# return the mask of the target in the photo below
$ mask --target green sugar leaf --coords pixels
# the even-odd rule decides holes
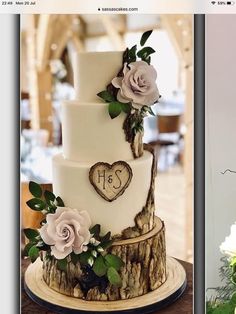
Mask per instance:
[[[109,91],[105,90],[101,92],[96,95],[101,98],[105,101],[107,102],[111,102],[115,101],[115,99],[113,95],[111,95]]]
[[[121,105],[120,103],[115,101],[116,102],[111,102],[109,105],[108,109],[110,117],[113,119],[120,115],[120,114],[122,110]]]
[[[129,63],[134,62],[136,61],[136,57],[137,45],[133,46],[128,52],[128,59]]]
[[[156,116],[151,107],[148,107],[147,111],[148,111],[150,115],[155,116]]]
[[[31,248],[31,247],[35,245],[35,242],[30,242],[26,244],[23,251],[23,256],[29,256],[29,251]]]
[[[58,269],[62,271],[66,271],[67,267],[67,258],[63,258],[65,259],[61,259],[57,260],[57,265]]]
[[[129,50],[127,47],[123,54],[123,64],[129,61]]]
[[[117,256],[112,254],[108,254],[104,257],[106,262],[106,263],[109,267],[113,267],[114,268],[118,271],[124,264],[124,262]]]
[[[42,195],[42,190],[39,184],[35,183],[37,182],[30,181],[29,184],[29,190],[34,197],[40,198]]]
[[[31,209],[36,211],[40,211],[46,208],[46,203],[42,200],[39,198],[33,198],[26,202],[26,203]]]
[[[138,51],[137,56],[143,60],[144,61],[146,61],[149,56],[154,53],[155,53],[155,50],[153,48],[149,47],[145,47]]]
[[[100,244],[100,245],[104,250],[108,248],[112,245],[114,241],[112,240],[107,240],[109,241],[105,241]]]
[[[147,62],[148,65],[150,65],[151,61],[151,57],[149,55],[148,57],[143,60],[143,61]]]
[[[57,198],[56,196],[56,205],[60,207],[65,207],[65,205],[62,199],[58,196]]]
[[[129,103],[120,103],[122,111],[127,114],[129,114],[131,110],[131,104]]]
[[[46,201],[48,205],[52,205],[52,204],[55,200],[56,199],[55,195],[51,192],[47,190],[44,192],[44,196]]]
[[[33,246],[29,249],[28,254],[30,258],[32,263],[34,263],[38,257],[39,255],[39,250],[35,245]]]
[[[101,239],[101,242],[105,242],[110,240],[111,236],[111,232],[107,232]]]
[[[107,272],[107,267],[104,260],[103,256],[100,255],[95,261],[93,265],[93,270],[96,275],[100,277],[104,276]]]
[[[26,237],[30,240],[34,239],[35,238],[39,235],[39,232],[38,231],[34,229],[27,228],[23,230]]]
[[[107,276],[110,283],[115,286],[120,287],[122,284],[121,278],[119,274],[115,268],[113,267],[109,267],[107,272]]]
[[[40,251],[46,251],[50,250],[50,246],[46,244],[42,241],[39,241],[36,245],[36,247],[40,249]]]
[[[150,36],[152,34],[153,30],[149,30],[149,31],[144,32],[141,38],[140,43],[141,46],[144,46],[147,40]]]
[[[72,263],[75,265],[76,265],[79,260],[80,259],[79,254],[75,254],[73,251],[70,255]]]
[[[101,229],[101,228],[100,224],[98,224],[94,225],[90,230],[90,233],[94,235],[94,236],[96,240],[99,236]]]
[[[81,264],[82,265],[87,265],[88,263],[89,258],[91,257],[91,253],[88,251],[86,252],[82,252],[84,253],[79,254],[79,261]]]

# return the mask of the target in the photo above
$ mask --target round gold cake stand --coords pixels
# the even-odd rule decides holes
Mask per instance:
[[[183,293],[186,287],[186,273],[182,265],[178,261],[171,257],[167,257],[167,281],[157,289],[142,296],[126,300],[110,301],[87,301],[64,295],[61,294],[49,288],[42,278],[42,263],[39,259],[28,267],[25,274],[25,289],[30,298],[38,304],[56,312],[65,314],[76,313],[86,314],[93,313],[124,313],[147,314],[160,309],[176,301]]]

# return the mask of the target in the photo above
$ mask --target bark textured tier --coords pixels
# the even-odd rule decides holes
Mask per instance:
[[[121,239],[127,239],[134,238],[147,233],[152,230],[155,226],[155,199],[154,195],[155,185],[155,180],[157,173],[157,162],[154,149],[153,149],[151,145],[145,144],[143,145],[144,149],[144,150],[148,151],[153,155],[153,159],[151,173],[151,179],[149,191],[147,197],[146,203],[142,210],[138,213],[134,219],[134,226],[126,228],[126,229],[122,231]]]
[[[87,300],[113,300],[128,299],[143,295],[161,286],[166,280],[166,256],[165,233],[164,223],[158,218],[155,218],[155,228],[150,232],[137,238],[118,241],[114,242],[109,252],[118,256],[124,261],[124,266],[121,268],[120,273],[122,280],[122,287],[113,287],[109,283],[105,290],[98,287],[94,287],[85,291],[81,284],[83,275],[83,271],[79,263],[75,265],[71,262],[68,263],[66,271],[62,271],[57,268],[57,261],[54,259],[45,259],[43,263],[43,278],[49,287],[63,294]]]

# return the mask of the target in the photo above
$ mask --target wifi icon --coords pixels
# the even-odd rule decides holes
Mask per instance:
[[[210,2],[214,5],[216,4],[216,1],[214,1]]]

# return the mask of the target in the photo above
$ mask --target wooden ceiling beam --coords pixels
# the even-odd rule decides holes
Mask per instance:
[[[84,52],[85,50],[85,48],[83,40],[79,38],[79,36],[75,33],[73,31],[70,37],[70,39],[74,47],[77,52]]]
[[[102,15],[104,16],[100,16],[101,20],[106,31],[115,49],[120,50],[124,50],[125,48],[125,44],[122,36],[118,31],[116,27],[114,22],[113,22],[111,17],[107,15]]]
[[[180,15],[162,15],[161,20],[162,18],[162,24],[163,28],[167,30],[169,36],[172,43],[175,48],[180,61],[184,63],[184,66],[190,66],[191,64],[192,46],[192,23],[191,16],[185,15]]]
[[[70,15],[60,15],[55,24],[56,24],[54,30],[53,39],[51,45],[51,52],[50,59],[60,59],[61,55],[62,55],[65,48],[71,35],[72,22],[71,17]]]
[[[177,22],[174,15],[166,14],[168,15],[162,15],[161,18],[163,28],[167,31],[169,36],[172,43],[175,48],[179,58],[183,60],[184,57],[183,52],[183,38],[180,27],[177,24]]]
[[[82,15],[78,15],[77,17],[78,17],[80,23],[79,26],[79,34],[81,39],[85,39],[87,35],[87,25],[85,21],[84,20]]]
[[[52,49],[52,50],[51,54],[50,59],[60,59],[67,44],[70,37],[70,33],[69,30],[67,30],[62,33],[60,37],[57,41],[57,42],[52,43],[55,45],[55,49]]]
[[[69,26],[68,33],[68,41],[72,42],[72,43],[74,47],[77,52],[84,52],[85,50],[84,41],[84,37],[81,36],[81,31],[85,32],[86,25],[82,18],[78,15],[70,15],[69,18],[70,28]],[[79,25],[78,23],[77,27],[73,27],[74,21],[75,17],[76,18],[79,20]]]
[[[38,71],[42,71],[46,68],[48,64],[48,60],[50,59],[51,47],[53,31],[53,20],[56,19],[52,16],[54,15],[45,14],[41,14],[39,17],[38,23],[37,36],[37,41],[36,45],[37,51],[37,61]]]
[[[128,31],[127,26],[127,15],[123,14],[121,16],[120,14],[120,19],[118,25],[119,25],[120,33],[124,34]]]
[[[27,30],[26,28],[27,36],[26,43],[28,67],[28,78],[29,92],[29,96],[31,112],[31,128],[34,129],[39,129],[40,127],[40,117],[38,99],[39,95],[38,94],[38,79],[36,65],[36,20],[35,15],[31,14],[27,15]]]

